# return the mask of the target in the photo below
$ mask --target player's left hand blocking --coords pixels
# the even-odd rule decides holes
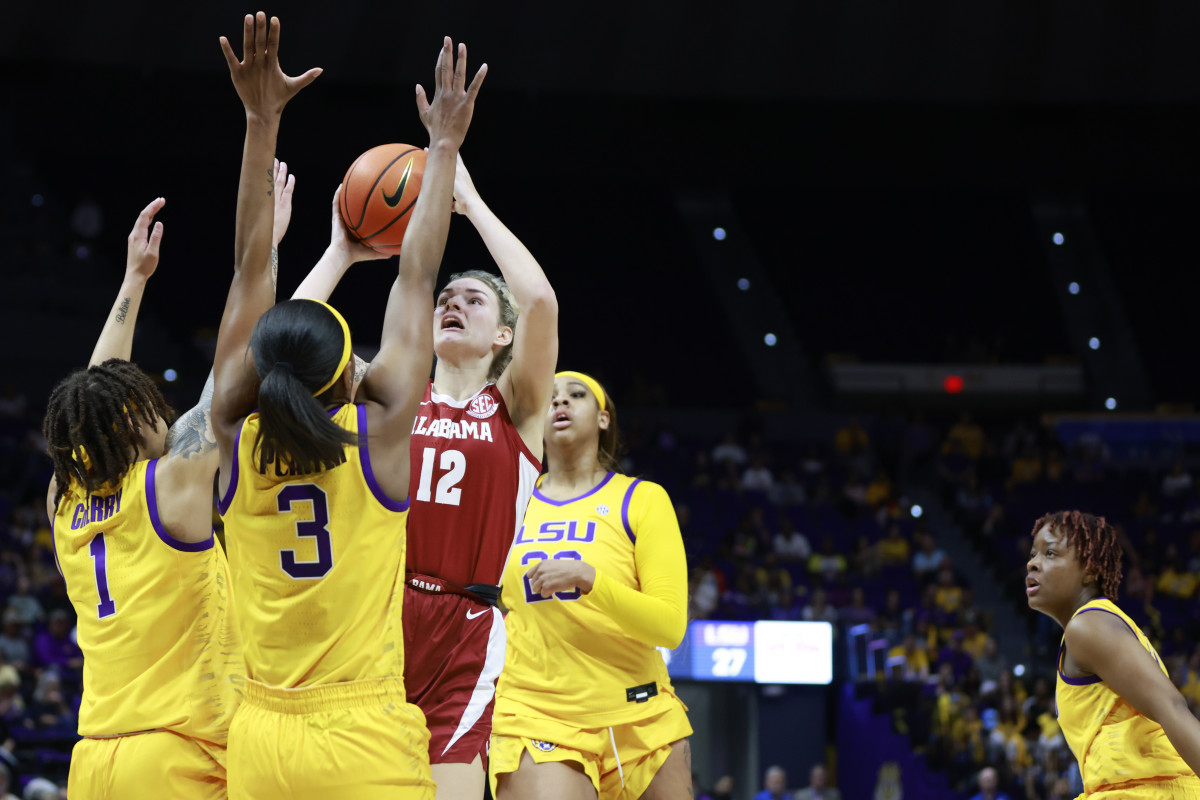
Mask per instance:
[[[526,574],[531,590],[545,598],[549,598],[557,592],[568,592],[577,590],[586,595],[592,590],[596,575],[595,568],[583,560],[567,559],[548,559],[537,562]]]
[[[127,239],[127,257],[126,278],[148,279],[155,271],[159,260],[160,248],[164,228],[161,221],[151,224],[152,219],[165,204],[165,199],[159,196],[141,211]]]
[[[243,58],[239,62],[226,36],[220,37],[220,44],[228,65],[232,81],[249,117],[261,118],[280,115],[288,101],[302,89],[314,81],[323,71],[318,67],[295,77],[285,75],[279,65],[280,21],[272,16],[269,22],[263,12],[244,17],[243,44]]]

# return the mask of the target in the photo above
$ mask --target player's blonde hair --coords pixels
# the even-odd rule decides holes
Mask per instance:
[[[478,269],[474,269],[452,274],[449,279],[448,284],[460,279],[475,279],[487,285],[497,297],[500,324],[510,328],[514,334],[514,338],[520,310],[519,305],[503,277]],[[499,378],[511,361],[513,352],[513,341],[511,341],[494,356],[487,378],[494,381]]]

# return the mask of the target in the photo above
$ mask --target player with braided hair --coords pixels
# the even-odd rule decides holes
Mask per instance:
[[[76,613],[78,643],[84,654],[83,699],[79,714],[80,741],[73,750],[68,789],[72,796],[95,798],[225,798],[225,752],[230,720],[238,702],[242,652],[229,613],[227,561],[211,529],[212,483],[219,461],[210,410],[213,385],[211,374],[198,404],[168,427],[175,414],[151,378],[130,361],[134,327],[146,284],[157,268],[163,227],[151,221],[166,202],[159,197],[142,211],[129,237],[126,275],[87,368],[71,373],[51,393],[43,428],[54,470],[47,497],[56,558]]]
[[[1200,721],[1191,714],[1182,695],[1171,682],[1158,654],[1136,624],[1115,605],[1121,574],[1121,553],[1115,530],[1105,519],[1078,511],[1061,511],[1038,518],[1033,530],[1033,547],[1027,566],[1026,589],[1029,606],[1057,621],[1065,629],[1057,660],[1056,704],[1063,734],[1080,764],[1086,798],[1200,798],[1200,782],[1195,773],[1200,764]]]

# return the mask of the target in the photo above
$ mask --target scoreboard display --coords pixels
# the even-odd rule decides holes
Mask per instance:
[[[682,644],[673,650],[660,649],[672,678],[702,681],[723,681],[771,684],[830,684],[833,677],[832,658],[833,636],[832,625],[824,622],[792,622],[770,621],[744,622],[703,620],[691,622]]]

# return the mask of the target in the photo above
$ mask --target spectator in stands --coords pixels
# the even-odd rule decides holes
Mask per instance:
[[[1164,559],[1164,566],[1161,571],[1156,586],[1158,593],[1181,600],[1189,599],[1196,593],[1197,581],[1195,574],[1185,569],[1181,562],[1176,545],[1172,543],[1167,547]]]
[[[793,472],[789,470],[784,470],[778,480],[769,488],[769,499],[774,505],[782,507],[792,507],[804,505],[807,501],[807,492],[803,484],[798,482]]]
[[[980,791],[970,799],[973,800],[1011,800],[1006,793],[999,791],[999,778],[996,769],[992,767],[987,767],[980,771],[978,778],[978,784]]]
[[[734,433],[727,433],[719,444],[715,446],[711,454],[712,461],[717,464],[731,463],[735,466],[743,466],[747,461],[747,452],[738,442]]]
[[[806,562],[812,555],[811,546],[807,538],[802,533],[795,529],[789,517],[781,513],[778,520],[779,532],[773,536],[773,551],[780,561],[788,562],[797,561]]]
[[[743,490],[747,491],[768,493],[774,484],[774,478],[771,470],[767,467],[765,456],[757,453],[751,459],[750,464],[741,475],[741,483]]]
[[[0,800],[21,800],[10,792],[10,787],[13,781],[12,771],[4,763],[0,762]]]
[[[881,561],[877,543],[872,543],[868,535],[862,534],[856,540],[852,561],[855,574],[860,578],[870,581],[877,576],[881,568]]]
[[[2,665],[0,669],[0,718],[5,724],[5,729],[33,727],[32,722],[28,716],[24,700],[19,693],[20,679],[16,669],[9,665]],[[12,745],[10,736],[4,749],[11,751]]]
[[[1005,436],[1002,451],[1003,456],[1010,462],[1014,460],[1022,453],[1029,449],[1036,449],[1038,445],[1038,437],[1026,420],[1022,418],[1017,420],[1014,426]]]
[[[868,507],[867,498],[867,487],[863,482],[857,472],[851,472],[842,490],[842,498],[838,505],[848,519],[856,519],[860,513]]]
[[[696,453],[692,476],[690,482],[693,489],[711,489],[714,483],[713,468],[707,453],[701,451]]]
[[[827,603],[827,596],[824,589],[818,588],[813,590],[810,601],[803,609],[802,616],[805,621],[822,621],[836,624],[838,620],[838,611]]]
[[[879,469],[870,483],[866,486],[864,502],[873,509],[879,509],[891,499],[892,491],[892,485],[890,479],[885,472]]]
[[[976,471],[972,469],[967,474],[965,481],[960,487],[955,498],[956,506],[972,527],[981,523],[985,517],[990,499],[982,489]]]
[[[978,460],[982,454],[985,438],[982,428],[974,422],[969,412],[963,411],[959,420],[950,430],[943,448],[944,452],[949,452],[957,444],[961,450],[973,461]]]
[[[911,609],[905,609],[901,600],[899,591],[891,588],[888,593],[882,610],[877,617],[876,623],[879,631],[892,645],[896,645],[909,630],[909,626],[911,615]]]
[[[1193,487],[1193,478],[1184,468],[1182,462],[1177,461],[1173,466],[1171,472],[1162,478],[1161,493],[1165,498],[1178,498],[1191,492]]]
[[[795,791],[794,800],[841,800],[840,790],[828,786],[828,774],[824,765],[818,764],[813,766],[810,772],[810,782],[808,787]]]
[[[847,425],[838,430],[835,436],[835,449],[843,463],[852,469],[865,472],[869,468],[871,456],[869,434],[856,417],[852,418]]]
[[[821,549],[819,553],[815,553],[809,558],[808,570],[811,575],[820,577],[828,582],[833,582],[847,571],[847,563],[845,557],[835,552],[833,539],[829,534],[825,534],[822,539]]]
[[[960,683],[966,678],[972,667],[971,657],[962,648],[963,635],[961,631],[955,631],[938,655],[937,665],[939,670],[947,665],[951,668],[955,681]]]
[[[768,768],[765,773],[764,780],[764,789],[754,796],[754,800],[783,800],[788,797],[786,772],[783,767],[775,765]]]
[[[890,649],[888,655],[889,659],[903,657],[904,661],[901,671],[902,680],[925,682],[930,678],[930,665],[928,655],[923,645],[914,634],[910,633],[904,637],[903,643]]]
[[[3,630],[0,634],[0,657],[4,662],[13,665],[19,672],[25,672],[31,669],[31,650],[22,628],[20,613],[15,609],[5,609],[3,616]]]
[[[806,448],[805,453],[800,462],[800,468],[806,482],[813,481],[824,475],[826,468],[826,463],[817,445],[810,443]]]
[[[1007,670],[1007,661],[1003,654],[999,652],[997,642],[991,637],[987,637],[982,655],[975,660],[975,666],[980,683],[979,689],[980,695],[987,695],[995,690],[1001,674]]]
[[[982,535],[993,542],[1001,543],[1014,540],[1017,534],[1016,530],[1008,516],[1004,506],[998,503],[991,506],[986,517],[980,529]],[[1021,543],[1022,548],[1026,549],[1024,540],[1022,538]],[[1022,558],[1022,571],[1024,567]]]
[[[894,524],[888,527],[887,535],[878,543],[877,548],[881,566],[885,568],[908,564],[910,560],[910,546],[899,525]]]
[[[717,779],[713,786],[711,794],[712,800],[732,800],[735,783],[734,778],[730,775],[724,775]]]
[[[23,795],[23,800],[58,800],[66,798],[65,790],[61,790],[56,784],[44,778],[39,777],[35,777],[26,784]]]
[[[849,626],[873,623],[876,617],[875,611],[865,603],[865,590],[860,586],[854,586],[851,591],[850,604],[838,610],[838,618],[844,625]]]
[[[942,564],[938,571],[938,582],[935,597],[936,604],[945,614],[948,619],[956,615],[962,605],[963,591],[962,587],[957,584],[954,572],[944,558]]]
[[[717,608],[724,590],[723,577],[713,565],[711,557],[707,557],[692,571],[692,594],[693,618],[708,618]]]
[[[1012,468],[1008,485],[1010,490],[1019,485],[1036,482],[1041,478],[1043,470],[1042,462],[1035,449],[1031,446],[1025,448],[1012,463]]]
[[[770,619],[778,621],[804,621],[803,609],[796,604],[796,593],[792,592],[780,596],[778,602],[770,610]]]
[[[47,729],[59,729],[71,732],[75,730],[76,720],[71,708],[65,700],[58,675],[54,670],[46,670],[39,676],[30,707],[30,714],[38,728]]]
[[[8,599],[8,610],[14,611],[20,620],[20,624],[27,627],[35,624],[44,618],[44,612],[41,604],[31,591],[31,584],[29,578],[22,574],[17,579],[16,591]]]
[[[61,677],[74,685],[78,684],[83,663],[83,656],[79,646],[70,638],[71,622],[69,612],[57,610],[50,615],[49,627],[36,637],[34,647],[36,660],[40,667],[57,669]]]
[[[1045,465],[1045,476],[1047,480],[1052,483],[1061,483],[1066,473],[1067,465],[1062,449],[1058,447],[1054,447],[1049,450]]]
[[[924,583],[932,579],[943,564],[946,559],[944,551],[937,547],[933,535],[925,532],[920,539],[920,550],[913,556],[912,563],[913,571],[919,583]]]
[[[758,568],[756,575],[757,582],[765,591],[767,603],[772,606],[780,606],[781,598],[793,595],[791,575],[778,564],[778,560],[773,553],[768,553],[763,560],[763,565]]]

